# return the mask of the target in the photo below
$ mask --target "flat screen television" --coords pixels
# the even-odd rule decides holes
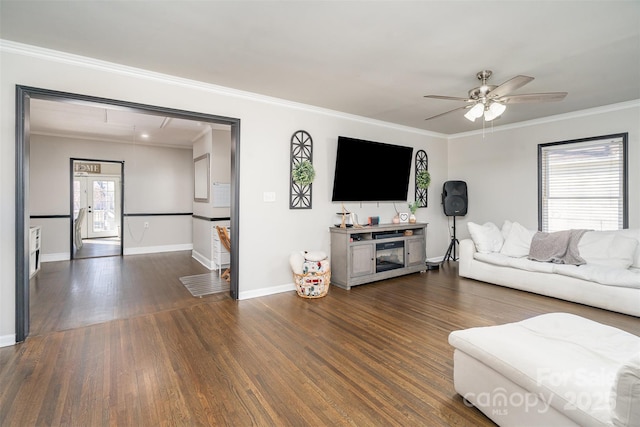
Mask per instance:
[[[337,147],[336,164],[332,197],[332,201],[406,201],[411,170],[413,147],[408,147],[339,136]]]

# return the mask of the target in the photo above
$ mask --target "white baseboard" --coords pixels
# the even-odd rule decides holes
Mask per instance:
[[[240,291],[238,298],[240,300],[248,299],[275,294],[279,293],[292,291],[296,291],[296,287],[294,283],[289,283],[287,284],[253,290],[247,291]],[[441,262],[443,257],[434,257],[426,260],[432,262]]]
[[[15,334],[13,335],[8,335],[0,336],[0,347],[2,347],[11,346],[16,344],[15,339]]]
[[[192,258],[193,258],[204,266],[210,270],[214,270],[213,261],[209,259],[205,256],[198,252],[194,250],[192,250]]]
[[[41,257],[41,262],[49,262],[66,261],[70,260],[70,254],[68,253],[53,253],[51,254],[42,254]]]
[[[264,296],[285,292],[296,291],[295,283],[286,284],[267,288],[255,289],[257,290],[243,291],[239,292],[238,300],[241,300],[254,298]]]
[[[124,251],[124,255],[131,255],[146,254],[168,252],[182,251],[193,250],[193,244],[182,244],[180,245],[152,246],[145,247],[125,248]]]
[[[146,247],[125,248],[123,251],[124,255],[129,255],[146,254],[168,252],[182,251],[193,250],[193,244],[182,244],[180,245],[152,246]],[[69,253],[54,253],[50,254],[41,254],[41,262],[46,262],[67,261],[71,259]],[[212,269],[206,264],[194,256],[199,262],[203,263],[207,268]]]

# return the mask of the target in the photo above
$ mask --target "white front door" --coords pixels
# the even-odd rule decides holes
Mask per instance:
[[[87,223],[88,227],[87,234],[87,238],[106,237],[118,237],[120,232],[120,177],[93,177],[89,176],[87,182]]]
[[[81,208],[87,209],[88,204],[87,201],[87,176],[74,176],[73,196],[73,200],[74,206],[73,216],[74,220],[78,218],[79,212]],[[81,238],[87,238],[87,226],[86,215],[82,222],[80,229]],[[75,220],[74,222],[74,229],[75,227]]]

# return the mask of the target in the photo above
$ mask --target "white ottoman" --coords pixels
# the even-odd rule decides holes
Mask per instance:
[[[640,426],[640,337],[581,317],[565,313],[550,313],[514,323],[496,326],[474,328],[451,332],[449,342],[454,348],[454,387],[457,392],[500,426],[617,426]]]

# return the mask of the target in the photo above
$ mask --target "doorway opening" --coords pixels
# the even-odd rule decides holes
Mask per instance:
[[[123,252],[122,232],[123,218],[123,161],[115,161],[72,158],[70,162],[72,180],[71,187],[71,213],[72,223],[70,229],[70,259],[92,258],[110,256],[121,256]]]
[[[147,114],[151,116],[162,116],[171,119],[181,119],[228,126],[230,130],[230,161],[231,165],[229,214],[232,248],[230,256],[230,265],[238,273],[239,252],[239,186],[240,119],[116,100],[24,86],[16,85],[16,165],[15,210],[16,226],[15,267],[16,286],[15,299],[15,336],[16,342],[24,341],[29,334],[30,318],[29,242],[30,224],[29,188],[31,121],[31,99],[54,101],[68,104],[87,105],[98,105],[111,111],[120,111]],[[231,278],[229,294],[232,299],[238,299],[238,274],[234,274]],[[71,214],[69,223],[72,227],[74,218]]]

